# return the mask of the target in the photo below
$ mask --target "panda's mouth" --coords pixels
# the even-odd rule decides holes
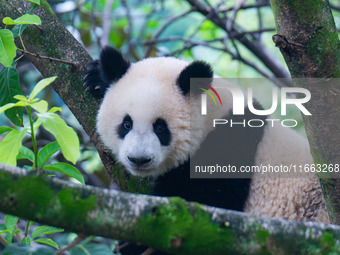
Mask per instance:
[[[146,167],[132,167],[134,171],[139,172],[148,173],[152,171],[153,169],[149,167],[145,166]]]
[[[152,174],[154,170],[155,169],[148,167],[150,168],[144,167],[130,167],[129,170],[129,172],[133,174],[133,175],[140,176],[144,177],[154,175]]]

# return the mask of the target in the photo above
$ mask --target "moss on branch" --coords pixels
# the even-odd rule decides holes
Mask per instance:
[[[38,222],[64,228],[69,231],[91,235],[96,235],[142,243],[169,252],[178,254],[325,254],[340,252],[340,227],[318,223],[289,221],[264,217],[253,216],[238,212],[200,205],[196,203],[189,203],[179,198],[165,198],[134,194],[74,184],[41,175],[27,175],[25,171],[19,168],[10,167],[0,164],[0,211]]]

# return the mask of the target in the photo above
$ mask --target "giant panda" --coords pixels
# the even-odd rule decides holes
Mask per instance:
[[[329,223],[329,219],[319,182],[316,177],[310,178],[258,178],[255,173],[250,179],[191,179],[189,172],[190,158],[198,152],[202,143],[217,136],[207,118],[202,118],[199,114],[190,116],[190,103],[199,104],[200,97],[198,91],[190,91],[190,78],[213,78],[213,72],[210,65],[202,61],[187,62],[173,57],[163,57],[147,58],[132,64],[125,60],[119,51],[111,47],[105,47],[100,54],[100,59],[91,63],[84,78],[86,89],[99,99],[103,99],[97,117],[97,130],[103,142],[112,152],[123,166],[133,175],[155,178],[154,195],[165,196],[179,196],[187,200],[222,208],[248,212],[252,214],[299,220],[317,221]],[[228,129],[227,141],[223,148],[225,157],[232,165],[289,164],[313,163],[307,140],[291,129],[278,126],[265,125],[259,128],[235,127]],[[231,115],[232,101],[229,94],[220,95],[226,103],[223,108],[213,107],[215,118],[225,118]],[[246,106],[244,119],[255,118]],[[197,92],[197,96],[191,94]],[[213,82],[209,85],[214,86]]]

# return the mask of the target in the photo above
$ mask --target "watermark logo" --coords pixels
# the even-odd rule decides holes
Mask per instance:
[[[305,115],[312,115],[305,107],[303,104],[308,102],[311,98],[311,93],[306,89],[302,88],[290,87],[286,87],[281,89],[281,93],[279,93],[277,88],[272,88],[272,106],[268,109],[256,109],[254,106],[253,93],[252,88],[248,88],[247,94],[245,95],[242,89],[234,85],[227,84],[219,89],[228,89],[232,96],[233,107],[232,108],[233,115],[244,115],[245,111],[246,103],[250,112],[256,115],[261,116],[269,115],[275,112],[277,108],[278,104],[278,94],[281,98],[281,115],[286,115],[287,111],[287,105],[294,105]],[[206,94],[202,94],[201,101],[201,114],[206,116],[207,112],[207,103]],[[219,99],[222,107],[222,102],[220,97],[214,88],[208,85],[204,84],[206,86],[215,93],[215,94]],[[299,93],[305,96],[301,96],[298,98],[289,98],[288,94],[292,94],[293,93]],[[216,101],[212,94],[208,90],[201,88],[203,91],[207,92],[213,100],[216,106]]]
[[[217,97],[219,101],[221,106],[223,106],[222,101],[219,94],[218,93],[212,86],[202,83],[207,89],[203,88],[199,88],[203,91],[207,93],[206,94],[202,94],[201,98],[202,100],[202,108],[201,108],[203,116],[204,115],[206,115],[207,107],[207,94],[211,97],[215,105],[217,106],[217,103],[213,95],[209,90],[211,90]]]

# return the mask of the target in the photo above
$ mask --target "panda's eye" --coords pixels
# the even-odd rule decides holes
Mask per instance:
[[[164,132],[165,128],[166,127],[162,124],[159,124],[154,127],[155,132],[159,134]]]
[[[170,146],[171,134],[166,121],[163,119],[162,118],[158,118],[153,124],[154,133],[155,133],[159,140],[162,146]]]
[[[122,121],[121,124],[118,125],[117,130],[118,136],[122,139],[132,130],[133,126],[133,122],[132,118],[128,115],[126,115]]]
[[[124,129],[128,131],[132,129],[132,122],[128,120],[125,120],[123,123],[123,125]]]

